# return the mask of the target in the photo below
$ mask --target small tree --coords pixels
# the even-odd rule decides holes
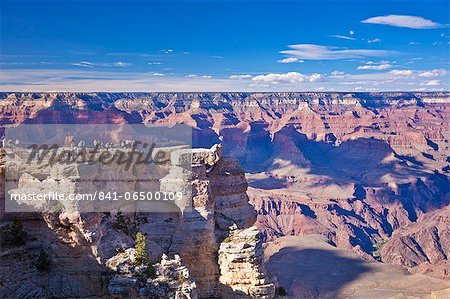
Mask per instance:
[[[278,287],[277,287],[275,292],[277,293],[275,294],[282,297],[287,296],[287,292],[284,287],[280,286]]]
[[[126,225],[125,219],[121,211],[118,211],[116,215],[115,216],[115,227],[118,229],[123,229]]]
[[[23,231],[23,226],[21,222],[18,218],[15,218],[12,225],[11,230],[14,234],[21,234]]]
[[[136,235],[136,240],[135,238],[136,243],[135,248],[135,255],[136,263],[139,264],[143,264],[148,263],[149,259],[148,255],[146,251],[146,238],[142,233],[138,232]]]
[[[48,254],[42,249],[41,249],[36,263],[36,267],[38,271],[43,272],[48,271],[50,267],[50,263]]]
[[[25,244],[26,237],[26,233],[23,231],[23,227],[21,222],[18,218],[14,219],[14,220],[12,225],[9,225],[2,229],[2,245],[5,246],[20,246]]]
[[[149,262],[146,270],[145,273],[147,277],[152,277],[154,276],[156,272],[153,265]]]
[[[133,235],[136,230],[136,223],[132,223],[129,218],[127,218],[123,215],[121,211],[118,211],[116,215],[115,216],[115,223],[113,224],[114,228],[115,228],[123,232],[127,235],[129,236]]]

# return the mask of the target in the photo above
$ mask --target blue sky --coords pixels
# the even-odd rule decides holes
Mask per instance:
[[[449,90],[450,1],[416,1],[393,0],[387,1],[168,1],[1,1],[0,70],[0,90],[6,91],[320,91]]]

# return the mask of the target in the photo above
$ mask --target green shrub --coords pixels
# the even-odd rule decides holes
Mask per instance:
[[[143,264],[148,263],[149,259],[149,258],[146,251],[146,236],[139,232],[136,235],[135,243],[136,241],[135,250],[135,254],[136,264]]]
[[[26,234],[23,230],[23,228],[22,224],[20,220],[16,218],[14,220],[12,225],[7,225],[2,228],[1,233],[2,246],[20,246],[25,244],[26,238]]]
[[[115,248],[115,253],[117,254],[125,252],[125,248],[121,245],[116,245]]]
[[[280,286],[276,288],[276,295],[281,296],[287,296],[287,293],[284,287]]]
[[[147,268],[145,272],[146,276],[148,277],[152,277],[154,276],[156,271],[155,272],[154,266],[150,263],[149,263]]]
[[[182,274],[184,273],[180,273],[178,276],[178,281],[180,282],[184,282],[186,279],[184,275]]]
[[[383,241],[377,243],[373,245],[374,251],[373,249],[372,255],[376,260],[381,261],[380,249],[384,246],[387,241],[383,240]]]
[[[36,266],[37,270],[41,272],[45,272],[49,270],[50,268],[50,263],[48,254],[42,249],[41,249],[37,259]]]
[[[380,250],[381,248],[386,242],[385,240],[384,240],[380,242],[375,244],[373,247],[374,247],[376,251]]]
[[[130,236],[134,235],[137,229],[137,226],[135,222],[133,222],[129,219],[124,217],[122,213],[119,210],[115,216],[115,221],[113,225],[114,228],[123,232],[127,235]]]

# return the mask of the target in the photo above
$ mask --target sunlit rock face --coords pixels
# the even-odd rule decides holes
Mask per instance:
[[[83,290],[83,294],[119,298],[136,295],[145,298],[196,298],[197,294],[203,298],[227,294],[231,296],[236,292],[243,298],[273,298],[276,280],[268,278],[264,268],[262,247],[257,228],[252,226],[256,219],[255,209],[249,203],[245,175],[238,161],[232,158],[222,158],[220,144],[208,149],[176,149],[171,152],[171,166],[160,172],[159,187],[161,191],[179,191],[187,196],[184,201],[162,203],[159,210],[152,212],[141,212],[105,213],[77,211],[75,206],[56,212],[45,212],[42,216],[49,233],[55,236],[45,235],[39,247],[49,252],[52,263],[57,270],[48,272],[51,284],[37,284],[43,291],[65,297],[74,297]],[[156,277],[148,278],[141,274],[146,271],[133,264],[134,254],[134,235],[137,231],[147,235],[147,253],[157,272]],[[44,184],[49,177],[42,181],[34,176],[35,172],[31,167],[18,167],[15,174],[20,179],[15,192],[26,192],[30,188],[54,188],[53,184]],[[244,260],[238,263],[245,266],[249,279],[242,281],[237,269],[230,264],[239,253]],[[78,186],[74,176],[81,170],[75,163],[72,170],[65,169],[72,179],[67,182],[73,190]],[[107,177],[120,177],[118,169],[110,168],[95,172]],[[231,233],[234,239],[242,238],[239,242],[227,242],[225,251],[218,250]],[[168,260],[166,254],[174,257],[181,256],[184,266],[180,262]],[[92,278],[88,284],[83,276],[87,271]],[[118,218],[121,214],[123,223],[119,226]],[[37,230],[37,234],[43,234],[43,230]],[[56,291],[60,286],[62,291]],[[250,231],[244,230],[251,227]]]
[[[450,252],[450,206],[423,215],[414,223],[412,223],[396,231],[385,245],[380,249],[380,254],[383,261],[395,264],[404,265],[413,268],[414,272],[429,274],[438,277],[445,277],[447,280],[450,276],[450,265],[448,259]]]
[[[224,285],[222,293],[226,297],[240,297],[244,298],[249,295],[254,298],[273,298],[275,294],[276,281],[274,277],[269,276],[264,265],[264,255],[259,238],[259,233],[256,227],[251,227],[246,229],[232,231],[228,237],[220,244],[219,255],[219,263],[221,271],[220,282]]]

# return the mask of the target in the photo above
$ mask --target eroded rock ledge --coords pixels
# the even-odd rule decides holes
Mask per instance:
[[[134,230],[145,234],[148,242],[146,250],[155,270],[155,275],[149,278],[144,275],[145,268],[133,266],[134,250],[134,234],[118,229],[115,216],[102,213],[60,213],[44,214],[44,219],[52,235],[46,234],[42,240],[42,245],[49,253],[54,269],[47,273],[50,284],[35,282],[43,294],[56,294],[61,297],[78,297],[80,288],[86,296],[122,298],[208,298],[213,297],[236,298],[275,298],[276,279],[268,276],[263,263],[263,253],[258,231],[253,225],[256,218],[255,210],[249,203],[245,174],[236,159],[221,157],[221,146],[216,145],[210,149],[176,150],[171,153],[171,166],[162,173],[159,182],[161,190],[181,191],[190,193],[189,201],[167,207],[170,212],[156,213],[122,213]],[[186,158],[192,162],[189,171],[185,167]],[[33,176],[28,172],[22,172],[20,176]],[[86,282],[86,272],[93,278]],[[105,175],[105,171],[97,171],[100,175]]]

